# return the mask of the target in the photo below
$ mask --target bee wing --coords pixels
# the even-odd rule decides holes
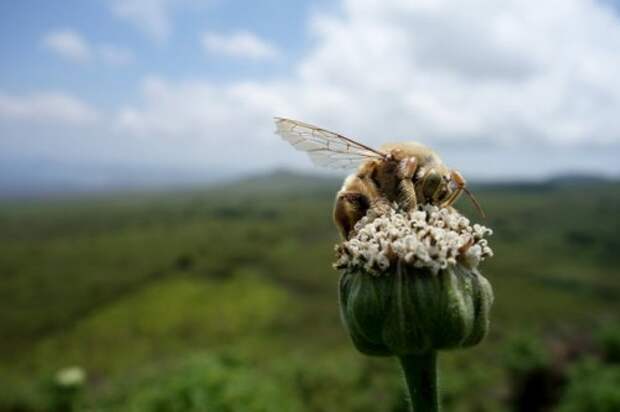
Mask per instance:
[[[384,154],[369,147],[336,133],[305,123],[289,119],[276,117],[275,122],[277,128],[275,132],[292,145],[298,150],[307,152],[315,165],[336,169],[348,169],[353,168],[364,160],[370,158],[380,159],[386,157]]]

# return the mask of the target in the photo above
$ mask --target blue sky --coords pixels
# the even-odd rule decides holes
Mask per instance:
[[[84,182],[105,182],[119,179],[119,170],[146,178],[153,172],[201,176],[233,175],[282,167],[315,170],[309,161],[273,135],[272,115],[290,116],[336,130],[376,147],[387,140],[418,140],[435,148],[449,164],[475,179],[540,178],[568,171],[620,175],[620,79],[620,11],[619,1],[553,0],[548,2],[469,0],[455,4],[446,0],[352,0],[311,2],[194,0],[113,0],[48,2],[40,1],[0,2],[0,171],[16,179],[41,175],[79,178]]]
[[[22,93],[51,88],[69,91],[93,103],[105,105],[109,107],[131,98],[145,73],[155,73],[170,78],[208,77],[222,81],[230,81],[244,77],[263,78],[285,72],[308,45],[305,27],[306,18],[319,3],[287,2],[272,0],[257,2],[230,1],[181,2],[164,7],[169,28],[160,35],[116,15],[113,10],[114,2],[66,0],[61,2],[38,1],[4,2],[0,3],[0,54],[3,58],[0,67],[0,88],[11,93]],[[127,48],[135,57],[135,64],[126,64],[121,67],[101,68],[99,64],[71,65],[43,45],[42,40],[47,34],[57,30],[71,30],[92,44],[112,44]],[[241,30],[250,31],[273,43],[287,53],[276,62],[253,61],[245,62],[205,53],[200,46],[200,35],[207,30],[226,33]]]

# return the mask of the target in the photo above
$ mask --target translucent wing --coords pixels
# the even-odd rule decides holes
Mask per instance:
[[[307,152],[315,165],[336,169],[350,169],[355,167],[364,160],[370,158],[382,159],[386,155],[369,147],[336,133],[305,123],[289,119],[276,117],[275,121],[277,129],[275,133],[290,143],[298,150]]]

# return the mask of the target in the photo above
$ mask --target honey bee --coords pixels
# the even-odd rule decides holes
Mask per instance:
[[[333,214],[334,220],[342,237],[348,239],[356,223],[373,207],[379,214],[385,212],[395,203],[405,210],[413,209],[419,204],[429,203],[441,207],[451,207],[463,192],[467,194],[479,212],[484,218],[484,212],[472,193],[467,189],[465,179],[458,171],[447,167],[433,150],[417,142],[392,143],[383,145],[377,150],[344,136],[309,124],[289,119],[276,117],[276,133],[299,150],[307,152],[316,165],[338,169],[345,169],[357,167],[357,171],[346,178],[341,189],[337,194]]]

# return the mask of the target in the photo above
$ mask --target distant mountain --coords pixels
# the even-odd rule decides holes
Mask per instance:
[[[218,185],[215,187],[247,193],[261,192],[262,193],[286,193],[305,192],[312,191],[312,192],[329,190],[330,191],[336,191],[342,184],[343,177],[323,176],[303,173],[282,169],[278,169],[267,173],[241,178]]]
[[[596,185],[607,184],[618,180],[612,178],[599,175],[589,174],[564,174],[553,177],[547,181],[554,186],[569,186]]]
[[[327,192],[334,193],[342,184],[343,176],[320,175],[304,173],[283,169],[279,169],[259,174],[242,176],[229,172],[216,173],[203,171],[174,169],[170,168],[118,165],[69,164],[37,159],[15,162],[0,160],[0,198],[40,197],[125,191],[162,191],[184,189],[190,190],[210,188],[248,194],[260,192],[267,193],[276,193]],[[496,182],[472,183],[476,190],[494,189],[501,190],[546,191],[557,187],[606,184],[616,180],[603,176],[583,174],[564,174],[540,181],[517,180]]]
[[[94,164],[57,162],[43,159],[31,159],[9,160],[0,158],[0,198],[33,197],[58,196],[58,195],[98,193],[123,190],[136,191],[210,185],[224,178],[224,174],[200,171],[169,168],[141,166],[132,166],[117,164]]]
[[[292,191],[302,188],[315,190],[327,187],[336,191],[342,185],[343,177],[313,175],[282,169],[267,173],[242,178],[230,181],[225,184],[230,188],[234,187],[244,191],[253,190]],[[564,174],[537,181],[517,179],[513,180],[492,182],[470,182],[471,185],[482,189],[507,187],[512,189],[519,187],[526,189],[543,190],[556,187],[609,184],[620,180],[604,176],[584,174]]]
[[[551,190],[564,187],[570,187],[597,186],[619,182],[619,179],[600,175],[572,173],[568,173],[554,176],[546,179],[537,181],[525,180],[512,180],[497,182],[474,183],[471,185],[483,190],[510,190],[508,191],[518,190],[526,192],[538,192]]]

